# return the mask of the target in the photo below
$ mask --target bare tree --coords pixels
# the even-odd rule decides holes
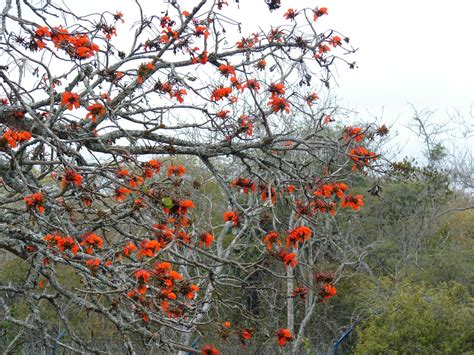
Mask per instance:
[[[347,261],[353,259],[333,239],[332,223],[339,208],[360,209],[363,196],[351,194],[344,180],[352,173],[365,171],[378,157],[360,144],[368,133],[356,127],[346,127],[341,135],[325,128],[338,116],[339,109],[322,91],[330,84],[332,67],[336,61],[354,67],[340,55],[353,53],[348,39],[333,30],[319,31],[326,8],[287,10],[282,27],[260,30],[229,45],[241,25],[224,15],[227,1],[194,0],[183,9],[180,1],[169,2],[161,15],[154,11],[155,2],[134,1],[139,18],[129,34],[122,21],[133,22],[120,12],[80,14],[54,1],[7,2],[1,13],[1,88],[0,122],[3,128],[0,159],[1,192],[0,247],[11,260],[21,260],[26,269],[0,286],[0,317],[5,327],[2,346],[6,353],[19,349],[35,353],[58,348],[77,353],[182,351],[194,352],[209,340],[233,338],[245,344],[257,334],[268,336],[269,348],[294,340],[292,353],[299,353],[307,324],[317,304],[325,302],[335,294],[334,275],[316,273],[322,250],[339,249]],[[297,316],[297,299],[303,299],[304,317]],[[218,353],[214,347],[206,344],[203,353]],[[225,319],[229,314],[240,315],[233,323]],[[315,89],[320,79],[323,87]]]

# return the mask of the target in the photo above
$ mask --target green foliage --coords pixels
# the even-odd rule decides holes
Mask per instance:
[[[435,288],[430,288],[420,283],[411,283],[405,281],[398,285],[386,285],[375,302],[370,316],[363,324],[357,328],[358,341],[355,349],[355,354],[456,354],[471,353],[474,346],[474,319],[472,298],[466,287],[456,283],[443,284]]]

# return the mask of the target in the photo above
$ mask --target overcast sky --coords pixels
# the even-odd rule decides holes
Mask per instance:
[[[282,0],[282,8],[270,16],[264,14],[265,6],[262,0],[241,0],[243,10],[250,10],[259,23],[266,21],[275,21],[290,7],[296,9],[319,6],[328,8],[329,15],[319,19],[321,28],[330,28],[341,31],[351,39],[351,44],[359,50],[354,56],[358,66],[358,70],[349,70],[343,65],[338,66],[338,86],[333,92],[340,100],[342,106],[354,109],[359,113],[359,118],[370,120],[372,116],[381,117],[381,121],[390,124],[399,132],[398,139],[406,154],[414,153],[417,148],[409,148],[416,140],[403,126],[409,124],[412,114],[410,103],[420,110],[425,109],[436,111],[432,118],[439,122],[449,121],[449,115],[456,109],[467,112],[474,103],[474,1],[466,0],[441,1],[437,0],[400,0],[394,1],[356,0],[328,0],[324,1],[292,0]],[[246,21],[249,28],[254,21]]]
[[[327,7],[330,14],[319,19],[317,25],[321,30],[334,29],[351,38],[352,45],[359,49],[353,57],[359,68],[352,71],[342,64],[337,67],[337,86],[333,91],[342,106],[356,111],[355,118],[370,121],[374,115],[400,132],[397,139],[404,148],[404,154],[414,153],[418,149],[409,147],[416,139],[401,127],[408,124],[412,115],[410,103],[417,108],[435,111],[433,118],[438,122],[447,121],[456,108],[466,113],[474,103],[474,29],[473,23],[474,1],[468,0],[399,0],[395,1],[357,0],[281,0],[282,8],[270,14],[263,0],[240,0],[240,11],[236,11],[235,0],[227,0],[230,6],[224,13],[242,22],[244,35],[254,32],[256,24],[264,29],[270,25],[280,25],[288,22],[283,19],[283,13],[290,7],[296,9],[320,7]],[[88,12],[91,7],[98,10],[99,6],[113,11],[122,10],[126,17],[134,8],[132,0],[104,1],[83,0],[73,4]],[[142,0],[147,6],[146,13],[159,15],[168,6],[165,0]],[[195,1],[177,0],[181,6],[190,10]],[[130,20],[125,27],[132,25]]]

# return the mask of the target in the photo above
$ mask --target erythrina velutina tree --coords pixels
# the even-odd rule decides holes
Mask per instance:
[[[363,143],[386,131],[347,126],[340,132],[331,127],[339,112],[327,95],[333,64],[355,66],[345,58],[354,51],[346,37],[336,31],[324,29],[327,8],[279,9],[281,1],[267,1],[266,15],[281,25],[242,33],[240,23],[230,17],[238,12],[238,2],[215,0],[171,1],[167,2],[136,0],[126,12],[122,2],[109,2],[110,11],[75,10],[58,1],[7,1],[1,12],[0,121],[2,132],[0,150],[0,248],[6,261],[20,261],[17,273],[0,285],[0,315],[6,336],[1,345],[6,353],[26,348],[39,354],[56,348],[75,353],[199,352],[216,355],[227,344],[279,346],[298,352],[316,305],[325,305],[336,293],[335,276],[317,267],[321,240],[331,241],[328,226],[344,209],[357,211],[363,204],[363,196],[353,193],[346,183],[351,174],[365,173],[379,157]],[[97,340],[106,332],[109,342]]]

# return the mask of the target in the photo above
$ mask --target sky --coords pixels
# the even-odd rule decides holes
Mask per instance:
[[[451,115],[457,110],[463,113],[469,112],[474,104],[474,47],[473,42],[474,30],[472,17],[474,13],[474,1],[462,0],[441,1],[437,0],[400,0],[394,1],[356,0],[329,0],[325,1],[291,0],[282,0],[282,8],[270,16],[260,16],[266,10],[262,0],[241,0],[243,13],[253,13],[252,19],[248,18],[249,27],[258,19],[257,23],[272,22],[284,13],[288,7],[299,9],[306,7],[327,7],[329,15],[318,20],[321,27],[338,30],[350,38],[353,46],[359,49],[353,57],[359,67],[352,71],[342,64],[337,67],[337,87],[331,91],[338,97],[341,106],[354,110],[359,119],[369,121],[375,118],[391,127],[397,132],[395,142],[405,155],[418,155],[420,145],[417,138],[405,127],[413,122],[412,105],[419,110],[433,111],[432,119],[439,124],[449,123]],[[474,135],[470,141],[459,139],[444,142],[448,146],[454,143],[474,150]],[[474,116],[465,118],[472,120],[467,123],[474,127]]]
[[[474,1],[462,0],[441,1],[437,0],[400,0],[394,1],[356,0],[281,0],[282,8],[270,14],[263,0],[239,0],[239,11],[234,0],[227,0],[230,5],[223,13],[241,22],[244,35],[255,31],[255,25],[263,28],[284,24],[283,13],[290,7],[298,10],[304,8],[327,7],[329,15],[319,19],[317,24],[322,29],[338,30],[351,39],[351,45],[359,50],[350,58],[357,62],[358,69],[350,70],[344,65],[338,65],[336,75],[337,85],[333,85],[332,94],[338,98],[340,106],[353,110],[354,119],[360,121],[376,121],[391,126],[395,143],[399,146],[403,155],[417,155],[420,149],[417,137],[405,127],[413,122],[412,106],[421,111],[426,109],[434,112],[431,119],[440,124],[450,123],[450,116],[457,110],[472,121],[474,116],[468,117],[467,113],[474,108],[474,54],[472,17],[474,13]],[[67,0],[66,4],[73,4],[88,12],[92,8],[99,10],[99,6],[112,11],[121,10],[126,16],[135,8],[133,0],[107,1],[84,0],[75,3]],[[160,15],[167,8],[166,0],[141,0],[145,5],[146,13]],[[445,140],[447,145],[455,143],[474,151],[474,135],[469,143],[466,139]],[[183,7],[196,1],[176,0]],[[466,122],[474,128],[473,122]]]

